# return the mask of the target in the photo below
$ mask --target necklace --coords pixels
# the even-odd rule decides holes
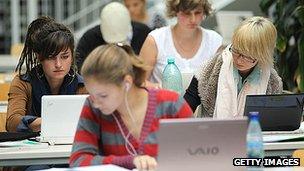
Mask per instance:
[[[200,34],[198,31],[197,36],[193,37],[196,39],[193,41],[191,41],[195,43],[193,44],[192,42],[192,46],[187,48],[183,45],[186,44],[191,43],[189,42],[183,42],[178,40],[178,36],[174,28],[173,29],[173,40],[175,45],[177,45],[177,49],[179,50],[179,48],[182,52],[189,53],[194,53],[195,49],[196,51],[198,47],[201,43]]]

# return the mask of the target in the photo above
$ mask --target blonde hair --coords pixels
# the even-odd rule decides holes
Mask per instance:
[[[167,0],[166,2],[167,12],[167,16],[171,18],[175,17],[179,11],[187,12],[193,10],[197,8],[203,8],[203,12],[205,16],[209,16],[211,14],[212,10],[211,5],[208,1],[209,0]]]
[[[273,58],[277,35],[277,31],[275,27],[271,21],[263,17],[256,16],[256,17],[249,18],[243,21],[237,28],[234,32],[232,39],[232,46],[236,49],[241,53],[245,55],[258,60],[258,65],[263,66],[273,66]]]
[[[130,46],[120,44],[111,44],[100,46],[93,50],[88,56],[84,62],[83,67],[82,65],[81,73],[84,79],[89,78],[93,78],[101,82],[111,83],[120,86],[124,79],[125,75],[130,75],[133,79],[134,84],[138,87],[142,86],[142,85],[145,80],[146,69],[147,70],[146,66],[135,54]]]

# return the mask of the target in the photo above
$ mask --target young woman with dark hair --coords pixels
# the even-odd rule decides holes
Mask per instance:
[[[41,125],[41,97],[44,95],[82,94],[86,93],[82,77],[77,74],[77,69],[75,64],[74,51],[74,37],[70,30],[62,24],[55,22],[52,18],[46,17],[40,17],[32,22],[29,26],[25,42],[25,46],[23,50],[18,64],[16,70],[19,74],[15,76],[11,84],[9,94],[7,114],[7,122],[6,127],[9,132],[39,132]]]

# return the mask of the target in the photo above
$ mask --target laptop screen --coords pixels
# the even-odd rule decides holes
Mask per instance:
[[[207,119],[201,118],[191,118],[187,119],[165,119],[160,121],[159,131],[157,135],[158,145],[159,143],[158,160],[158,169],[156,170],[163,171],[174,170],[174,171],[207,170],[241,170],[245,168],[233,167],[233,158],[240,158],[246,156],[246,142],[247,122],[247,118],[228,120]]]
[[[304,100],[304,93],[302,94],[288,94],[266,95],[247,95],[244,113],[245,116],[248,116],[249,112],[254,111],[258,111],[260,116],[260,124],[263,131],[291,131],[295,130],[299,128],[302,120],[302,116]]]
[[[41,116],[42,120],[41,127],[41,142],[47,142],[57,144],[72,144],[81,111],[84,103],[88,95],[47,95],[42,97],[42,109]]]

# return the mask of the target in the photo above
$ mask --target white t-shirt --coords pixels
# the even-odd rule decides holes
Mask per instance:
[[[200,27],[202,30],[202,41],[198,50],[196,54],[192,58],[188,59],[182,58],[175,48],[173,40],[171,31],[172,27],[168,26],[154,30],[148,34],[154,38],[158,50],[157,59],[156,63],[151,76],[149,80],[155,83],[161,83],[162,73],[164,69],[167,64],[167,57],[175,57],[175,63],[178,67],[182,74],[186,73],[188,81],[189,82],[195,72],[201,67],[204,62],[213,57],[217,50],[222,44],[222,38],[219,34],[214,31],[206,29]],[[188,86],[183,83],[184,88]],[[183,82],[185,81],[183,77]]]

